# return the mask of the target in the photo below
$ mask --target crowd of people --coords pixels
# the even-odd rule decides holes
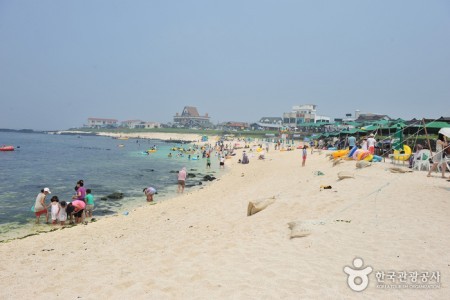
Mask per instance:
[[[71,202],[62,200],[61,201],[57,195],[51,197],[49,205],[46,202],[46,197],[51,193],[50,189],[46,187],[40,191],[36,198],[33,210],[36,217],[36,223],[38,224],[42,215],[44,215],[46,219],[46,223],[49,223],[49,219],[51,216],[51,222],[54,226],[58,224],[65,225],[66,221],[69,219],[70,224],[85,222],[85,218],[93,218],[94,202],[94,197],[91,190],[84,187],[84,180],[79,180],[75,187],[75,195],[72,196]]]

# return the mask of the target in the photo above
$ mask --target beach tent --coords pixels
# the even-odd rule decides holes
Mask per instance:
[[[430,128],[439,129],[447,127],[449,127],[450,125],[449,123],[440,121],[434,121],[426,124],[425,126],[427,129]]]
[[[374,131],[379,129],[379,126],[375,124],[372,124],[367,126],[361,127],[361,130],[370,131]]]

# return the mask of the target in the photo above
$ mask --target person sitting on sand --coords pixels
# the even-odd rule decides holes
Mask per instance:
[[[247,164],[249,163],[249,159],[245,151],[243,151],[243,157],[241,162],[243,163],[241,164]]]

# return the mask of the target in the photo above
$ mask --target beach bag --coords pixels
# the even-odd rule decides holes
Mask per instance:
[[[31,208],[31,212],[35,212],[35,205],[33,204]]]

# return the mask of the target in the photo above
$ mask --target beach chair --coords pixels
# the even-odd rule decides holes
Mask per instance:
[[[429,171],[431,166],[430,163],[429,159],[431,158],[431,154],[430,150],[426,149],[422,149],[424,150],[420,150],[417,154],[417,156],[415,156],[413,168],[415,170],[424,170]]]

